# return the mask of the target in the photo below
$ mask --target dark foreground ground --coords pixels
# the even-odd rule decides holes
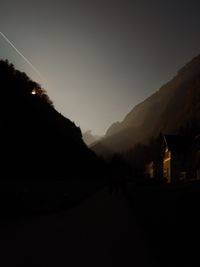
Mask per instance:
[[[180,186],[169,187],[165,186],[143,187],[133,187],[129,185],[126,196],[121,193],[110,194],[107,187],[100,190],[92,196],[65,211],[58,211],[54,213],[22,217],[15,219],[2,219],[0,226],[0,266],[7,266],[125,266],[134,266],[138,267],[149,266],[183,266],[200,266],[199,237],[200,219],[199,221],[200,187],[199,182]]]
[[[200,187],[200,181],[185,183],[177,185],[144,187],[137,187],[130,189],[128,195],[131,205],[133,213],[144,234],[149,245],[156,254],[156,257],[160,264],[160,266],[166,266],[175,267],[184,265],[185,266],[200,266]]]
[[[110,195],[107,188],[105,188],[83,202],[79,205],[65,212],[61,212],[39,216],[28,217],[14,221],[1,223],[0,237],[1,255],[0,262],[1,266],[99,266],[157,266],[154,256],[147,246],[141,230],[131,213],[131,209],[126,198],[121,195]]]

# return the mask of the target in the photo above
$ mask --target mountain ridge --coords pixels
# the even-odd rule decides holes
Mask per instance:
[[[145,143],[152,137],[157,135],[161,132],[170,133],[178,133],[179,128],[183,126],[195,116],[200,117],[199,97],[200,95],[200,55],[194,58],[183,67],[177,73],[170,81],[166,83],[158,90],[146,99],[134,107],[124,118],[121,122],[116,122],[109,127],[103,139],[99,143],[91,148],[98,153],[98,147],[100,144],[112,152],[110,153],[123,151],[129,149],[138,143]]]

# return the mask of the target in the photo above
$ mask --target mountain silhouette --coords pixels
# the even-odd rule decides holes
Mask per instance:
[[[83,143],[81,130],[75,124],[58,112],[57,112],[45,91],[40,85],[30,79],[26,74],[15,69],[13,65],[6,61],[0,60],[0,67],[1,107],[1,164],[1,179],[9,179],[13,180],[17,179],[24,180],[44,180],[48,179],[58,180],[62,180],[78,178],[83,179],[94,179],[94,171],[102,168],[102,163],[92,151]]]
[[[153,137],[157,137],[160,132],[171,134],[175,134],[179,132],[181,128],[185,127],[194,120],[199,124],[200,120],[200,56],[198,56],[183,67],[171,81],[164,85],[156,92],[144,101],[133,108],[126,116],[123,121],[114,123],[107,131],[103,139],[102,139],[97,143],[92,146],[93,150],[100,154],[106,154],[116,152],[122,152],[131,148],[138,143],[146,143]]]
[[[100,139],[101,139],[101,136],[97,135],[93,135],[92,131],[90,130],[89,130],[83,133],[83,139],[84,141],[88,146],[96,142]]]

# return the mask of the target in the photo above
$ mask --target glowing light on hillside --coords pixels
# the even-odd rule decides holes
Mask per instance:
[[[36,95],[36,90],[34,90],[36,89],[32,90],[31,94],[34,95]]]

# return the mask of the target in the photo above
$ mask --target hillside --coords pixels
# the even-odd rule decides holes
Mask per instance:
[[[148,142],[149,138],[157,136],[161,132],[172,134],[177,133],[181,127],[187,125],[187,123],[193,120],[200,121],[200,56],[198,56],[183,67],[172,80],[163,86],[151,96],[144,101],[133,108],[127,115],[122,122],[116,122],[108,129],[104,138],[98,143],[91,148],[98,153],[103,154],[105,149],[109,153],[125,151],[133,147],[135,144]]]
[[[0,61],[0,74],[1,104],[1,153],[1,179],[6,180],[10,179],[13,180],[17,179],[24,180],[64,180],[77,178],[84,179],[94,179],[94,173],[97,168],[100,172],[101,163],[95,154],[89,150],[83,141],[81,131],[74,123],[57,112],[45,91],[37,83],[30,80],[25,73],[15,70],[14,66],[5,61]]]

